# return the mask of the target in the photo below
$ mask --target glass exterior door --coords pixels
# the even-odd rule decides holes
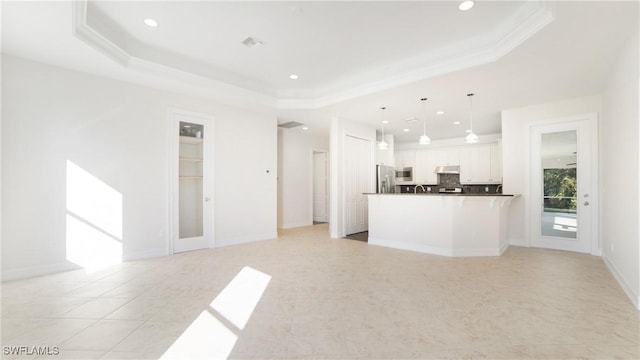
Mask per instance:
[[[570,121],[563,121],[535,126],[531,129],[530,193],[531,197],[529,204],[531,246],[587,253],[595,249],[594,240],[597,219],[595,191],[591,189],[597,178],[597,169],[594,163],[592,137],[592,125],[595,121],[590,117],[586,116]]]
[[[541,212],[541,236],[558,237],[576,239],[578,225],[577,216],[577,157],[576,130],[542,134],[542,179],[543,193]]]

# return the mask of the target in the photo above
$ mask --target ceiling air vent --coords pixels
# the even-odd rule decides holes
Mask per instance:
[[[257,45],[261,45],[263,44],[262,42],[251,37],[248,37],[241,42],[241,43],[247,47],[250,48]]]
[[[285,128],[292,128],[297,127],[303,125],[303,124],[298,122],[292,121],[284,123],[281,124],[278,124],[278,127]]]

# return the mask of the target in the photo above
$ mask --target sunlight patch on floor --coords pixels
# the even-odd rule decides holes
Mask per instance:
[[[212,308],[240,329],[244,328],[272,277],[271,276],[250,267],[244,267],[213,301],[211,305]]]
[[[203,310],[200,314],[161,357],[160,359],[227,359],[232,350],[237,340],[237,336],[207,310]]]

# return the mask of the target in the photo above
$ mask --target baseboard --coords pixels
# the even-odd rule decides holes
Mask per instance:
[[[311,223],[304,221],[306,222],[291,223],[283,224],[279,227],[282,229],[296,228],[299,227],[310,226],[314,224],[312,223]]]
[[[277,230],[276,232],[265,234],[259,234],[232,238],[222,239],[217,238],[215,241],[215,247],[221,247],[240,244],[252,242],[257,241],[275,239],[278,237]]]
[[[421,244],[406,242],[391,241],[382,239],[369,237],[368,244],[373,245],[387,247],[396,249],[414,251],[431,254],[443,256],[453,256],[451,248],[444,248],[429,246]]]
[[[138,252],[134,253],[126,254],[122,257],[124,261],[130,261],[141,260],[151,258],[166,256],[168,255],[166,247],[161,249],[157,249]]]
[[[616,280],[620,285],[625,293],[629,298],[636,308],[640,310],[640,297],[637,293],[636,294],[616,268],[615,266],[606,255],[603,253],[601,257],[603,261]]]
[[[81,267],[70,262],[43,265],[24,267],[13,269],[7,269],[2,271],[2,282],[40,276],[73,270],[80,269]]]
[[[499,256],[507,249],[502,247],[488,248],[459,248],[437,247],[417,243],[392,241],[376,238],[369,237],[368,244],[387,247],[398,249],[414,251],[436,255],[452,257],[468,257],[491,256]]]
[[[511,238],[507,241],[509,245],[525,247],[529,247],[525,239],[517,239]]]

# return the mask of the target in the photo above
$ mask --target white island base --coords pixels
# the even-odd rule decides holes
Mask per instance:
[[[369,230],[368,244],[446,256],[458,257],[479,256],[500,256],[508,246],[508,207],[514,195],[425,195],[403,194],[368,194]]]

